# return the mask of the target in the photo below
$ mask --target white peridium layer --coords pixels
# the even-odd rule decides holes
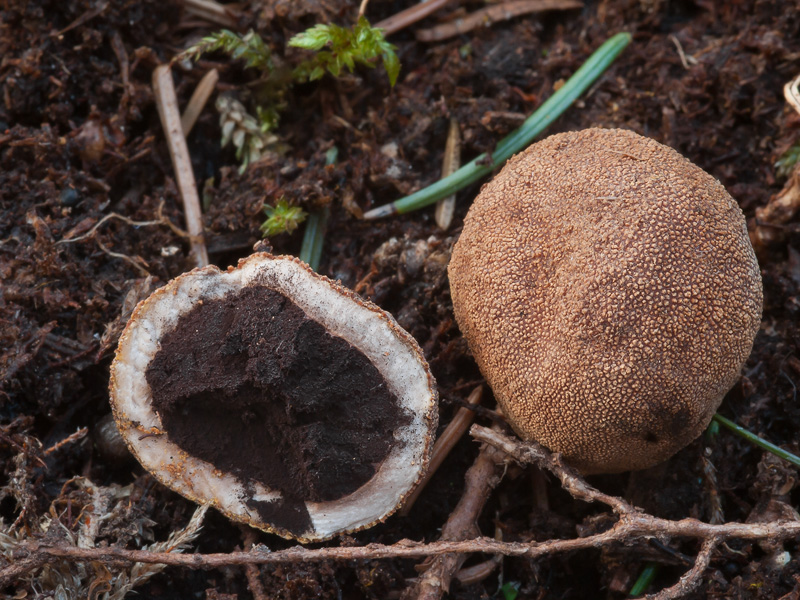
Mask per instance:
[[[145,377],[146,368],[160,348],[159,340],[176,326],[179,319],[197,305],[197,301],[218,299],[249,284],[258,284],[277,291],[288,297],[312,319],[322,324],[332,334],[341,337],[360,350],[382,374],[392,392],[412,417],[411,423],[395,430],[396,444],[371,480],[350,495],[333,502],[306,503],[314,529],[305,533],[292,532],[297,538],[312,541],[368,526],[389,515],[417,481],[425,464],[436,421],[432,378],[416,344],[387,313],[336,288],[327,280],[313,273],[294,258],[257,254],[224,273],[213,267],[198,269],[177,278],[138,306],[122,338],[112,368],[111,402],[122,434],[140,462],[170,488],[199,502],[212,504],[230,516],[270,530],[277,530],[272,524],[262,522],[256,513],[244,504],[248,499],[271,500],[280,498],[280,494],[253,482],[254,494],[248,495],[242,485],[234,476],[220,472],[211,464],[188,455],[164,436],[160,418],[152,409],[150,389]]]

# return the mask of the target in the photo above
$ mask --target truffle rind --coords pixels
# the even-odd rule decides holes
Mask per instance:
[[[666,459],[701,434],[724,397],[737,380],[760,324],[762,289],[760,273],[740,208],[718,181],[668,147],[626,130],[593,129],[550,136],[514,157],[482,191],[470,209],[448,270],[456,320],[510,423],[523,438],[535,440],[560,454],[585,473],[616,472],[646,468]]]
[[[224,272],[212,266],[194,270],[171,281],[137,306],[122,336],[111,369],[110,400],[118,428],[132,453],[162,484],[199,503],[213,505],[230,518],[301,542],[320,541],[341,533],[363,529],[385,519],[396,510],[426,469],[437,421],[437,396],[433,378],[416,341],[386,312],[333,281],[313,272],[306,264],[294,258],[257,253]],[[223,473],[207,462],[187,454],[169,440],[158,415],[152,408],[152,395],[144,373],[160,348],[159,339],[200,302],[219,298],[250,285],[263,286],[283,294],[329,332],[359,349],[376,367],[411,418],[409,423],[394,430],[398,443],[377,468],[375,475],[364,485],[347,496],[330,502],[305,502],[313,526],[304,532],[290,531],[263,521],[256,512],[248,509],[248,500],[280,502],[280,494],[254,481],[244,481],[230,473]]]

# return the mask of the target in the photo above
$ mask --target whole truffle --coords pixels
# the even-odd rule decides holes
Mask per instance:
[[[760,273],[740,208],[718,181],[668,147],[626,130],[591,129],[548,137],[512,159],[491,183],[484,187],[466,217],[463,232],[452,253],[449,274],[455,315],[479,366],[517,434],[558,452],[586,474],[643,469],[667,459],[702,433],[728,390],[736,383],[760,324],[762,293]]]

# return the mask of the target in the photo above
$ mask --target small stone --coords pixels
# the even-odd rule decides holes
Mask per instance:
[[[67,207],[73,207],[79,203],[80,197],[78,193],[74,188],[70,187],[65,187],[61,192],[60,196],[60,200],[61,204]]]

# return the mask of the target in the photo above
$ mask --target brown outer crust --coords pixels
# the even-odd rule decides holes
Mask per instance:
[[[522,438],[537,440],[586,473],[616,472],[645,468],[668,458],[703,432],[725,394],[737,380],[760,324],[762,293],[760,273],[740,209],[718,181],[668,147],[626,130],[593,129],[554,135],[511,159],[498,176],[484,187],[466,217],[463,232],[452,253],[449,273],[455,316],[480,367],[513,427]]]
[[[435,381],[417,341],[397,323],[393,316],[373,303],[364,299],[338,282],[317,273],[308,265],[296,257],[283,255],[275,256],[266,252],[259,252],[239,260],[237,267],[227,267],[229,272],[240,267],[247,261],[266,258],[270,259],[289,260],[296,263],[315,278],[326,283],[338,293],[353,300],[360,306],[380,315],[397,337],[401,339],[425,367],[427,378],[427,386],[431,392],[433,400],[432,408],[425,416],[430,434],[426,439],[423,457],[424,467],[420,471],[416,484],[400,497],[395,508],[384,515],[381,519],[362,526],[334,534],[351,533],[369,528],[384,521],[398,510],[413,491],[427,469],[434,440],[433,439],[438,423],[438,393]],[[213,265],[196,268],[175,278],[138,303],[120,337],[117,353],[127,340],[129,332],[137,321],[139,315],[144,313],[149,305],[160,301],[163,295],[172,293],[178,286],[179,280],[193,275],[223,273],[220,269]],[[128,448],[137,460],[142,463],[135,449],[129,442],[124,432],[132,427],[143,435],[160,435],[164,432],[146,429],[125,419],[118,408],[114,367],[112,363],[109,386],[110,402],[115,421]],[[332,537],[308,538],[296,535],[282,528],[267,524],[255,523],[233,514],[212,502],[210,504],[230,519],[247,524],[267,532],[304,543],[323,541]],[[150,472],[154,477],[165,486],[171,489],[170,478],[160,472]],[[209,503],[181,492],[188,499],[201,505]],[[178,474],[173,474],[171,478],[179,478]]]

